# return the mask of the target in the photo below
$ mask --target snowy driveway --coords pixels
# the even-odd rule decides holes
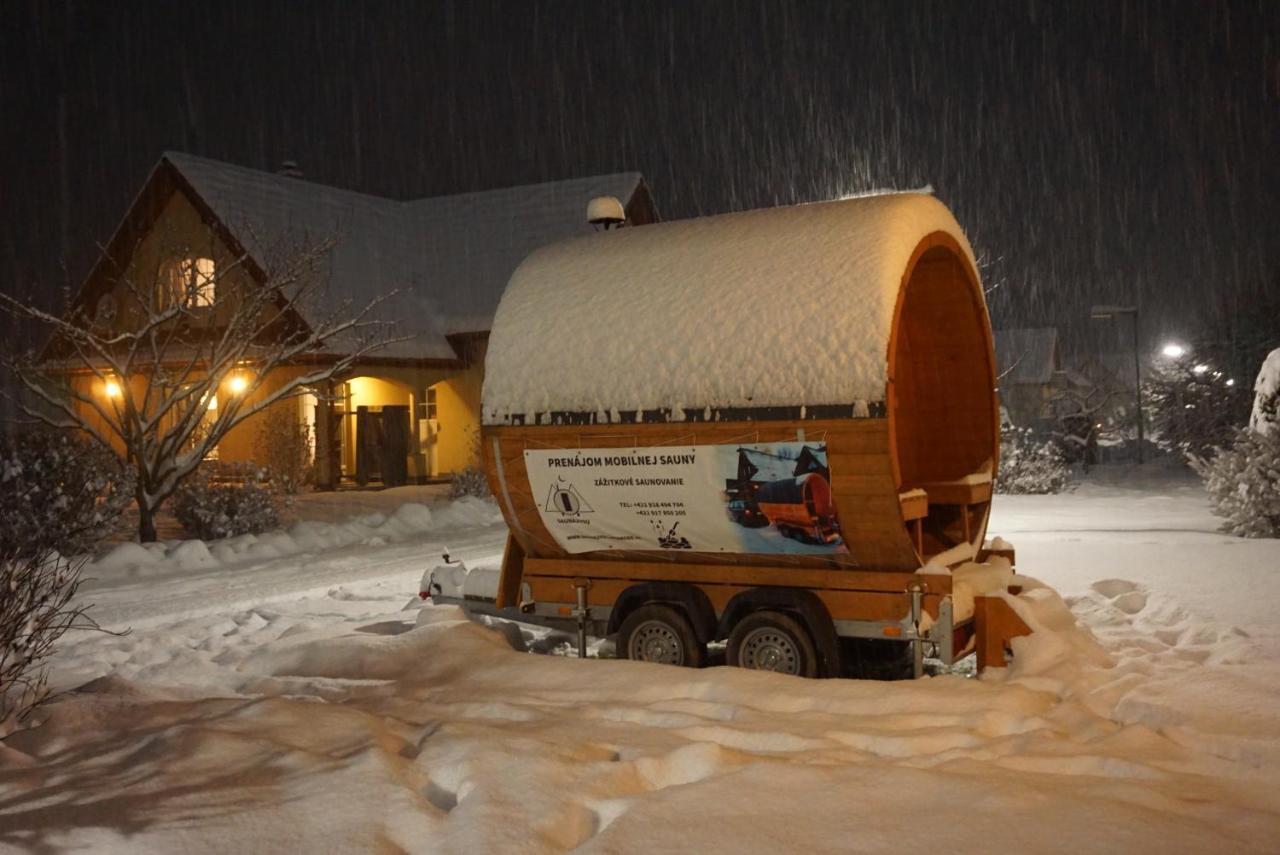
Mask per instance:
[[[361,545],[198,571],[190,577],[122,578],[95,591],[103,615],[135,624],[129,637],[80,637],[61,660],[59,678],[71,682],[108,675],[56,705],[46,728],[18,736],[0,760],[0,847],[20,851],[223,852],[227,851],[628,852],[973,851],[1274,852],[1280,831],[1277,638],[1268,615],[1280,569],[1280,542],[1222,538],[1194,486],[1160,481],[1131,487],[1095,484],[1059,497],[999,497],[995,530],[1016,542],[1021,569],[1059,587],[1106,650],[1105,662],[1067,650],[1032,675],[1000,681],[942,677],[911,683],[811,681],[718,668],[701,671],[517,653],[498,635],[441,606],[405,610],[423,566],[444,544],[470,558],[500,551],[503,531],[489,523],[439,530],[380,546]]]

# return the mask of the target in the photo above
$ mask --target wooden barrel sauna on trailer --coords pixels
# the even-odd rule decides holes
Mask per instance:
[[[977,645],[985,666],[1023,626],[1003,602],[955,596],[948,565],[985,560],[984,541],[999,450],[999,410],[991,330],[971,248],[948,208],[928,194],[879,195],[619,229],[550,246],[531,255],[511,277],[490,334],[483,392],[483,455],[488,479],[510,529],[495,608],[543,620],[576,619],[584,630],[617,635],[619,656],[688,665],[704,663],[707,643],[726,639],[729,664],[816,676],[905,662],[919,674],[926,646],[947,665]]]

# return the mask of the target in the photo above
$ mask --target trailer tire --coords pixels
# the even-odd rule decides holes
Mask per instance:
[[[758,610],[747,615],[735,625],[728,639],[727,660],[730,665],[756,670],[766,670],[810,678],[818,676],[818,654],[809,633],[797,619],[785,613],[771,610]]]
[[[617,653],[620,658],[697,668],[705,666],[707,652],[705,644],[699,640],[693,626],[681,611],[671,606],[651,603],[638,608],[629,614],[620,627],[617,642]]]

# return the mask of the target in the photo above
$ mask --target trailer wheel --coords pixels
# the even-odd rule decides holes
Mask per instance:
[[[728,639],[727,660],[729,664],[749,669],[762,670],[807,677],[816,677],[818,670],[818,656],[813,642],[805,628],[794,618],[782,612],[762,610],[747,615],[734,627]]]
[[[699,641],[690,622],[680,610],[667,605],[651,603],[640,607],[627,616],[619,629],[617,648],[620,657],[632,660],[699,668],[706,663],[706,646]]]

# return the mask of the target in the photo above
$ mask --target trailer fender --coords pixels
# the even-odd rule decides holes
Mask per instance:
[[[607,630],[610,635],[616,633],[627,616],[637,608],[650,603],[660,603],[680,608],[687,616],[700,642],[704,644],[713,640],[715,636],[716,624],[715,612],[706,594],[694,585],[669,582],[637,583],[626,589],[617,599],[610,613]]]
[[[726,637],[736,623],[750,613],[762,609],[770,609],[787,612],[800,619],[809,632],[819,655],[819,677],[839,677],[843,672],[840,643],[833,621],[826,606],[814,592],[802,589],[778,588],[756,588],[736,594],[728,603],[721,617],[715,634],[717,638]]]

